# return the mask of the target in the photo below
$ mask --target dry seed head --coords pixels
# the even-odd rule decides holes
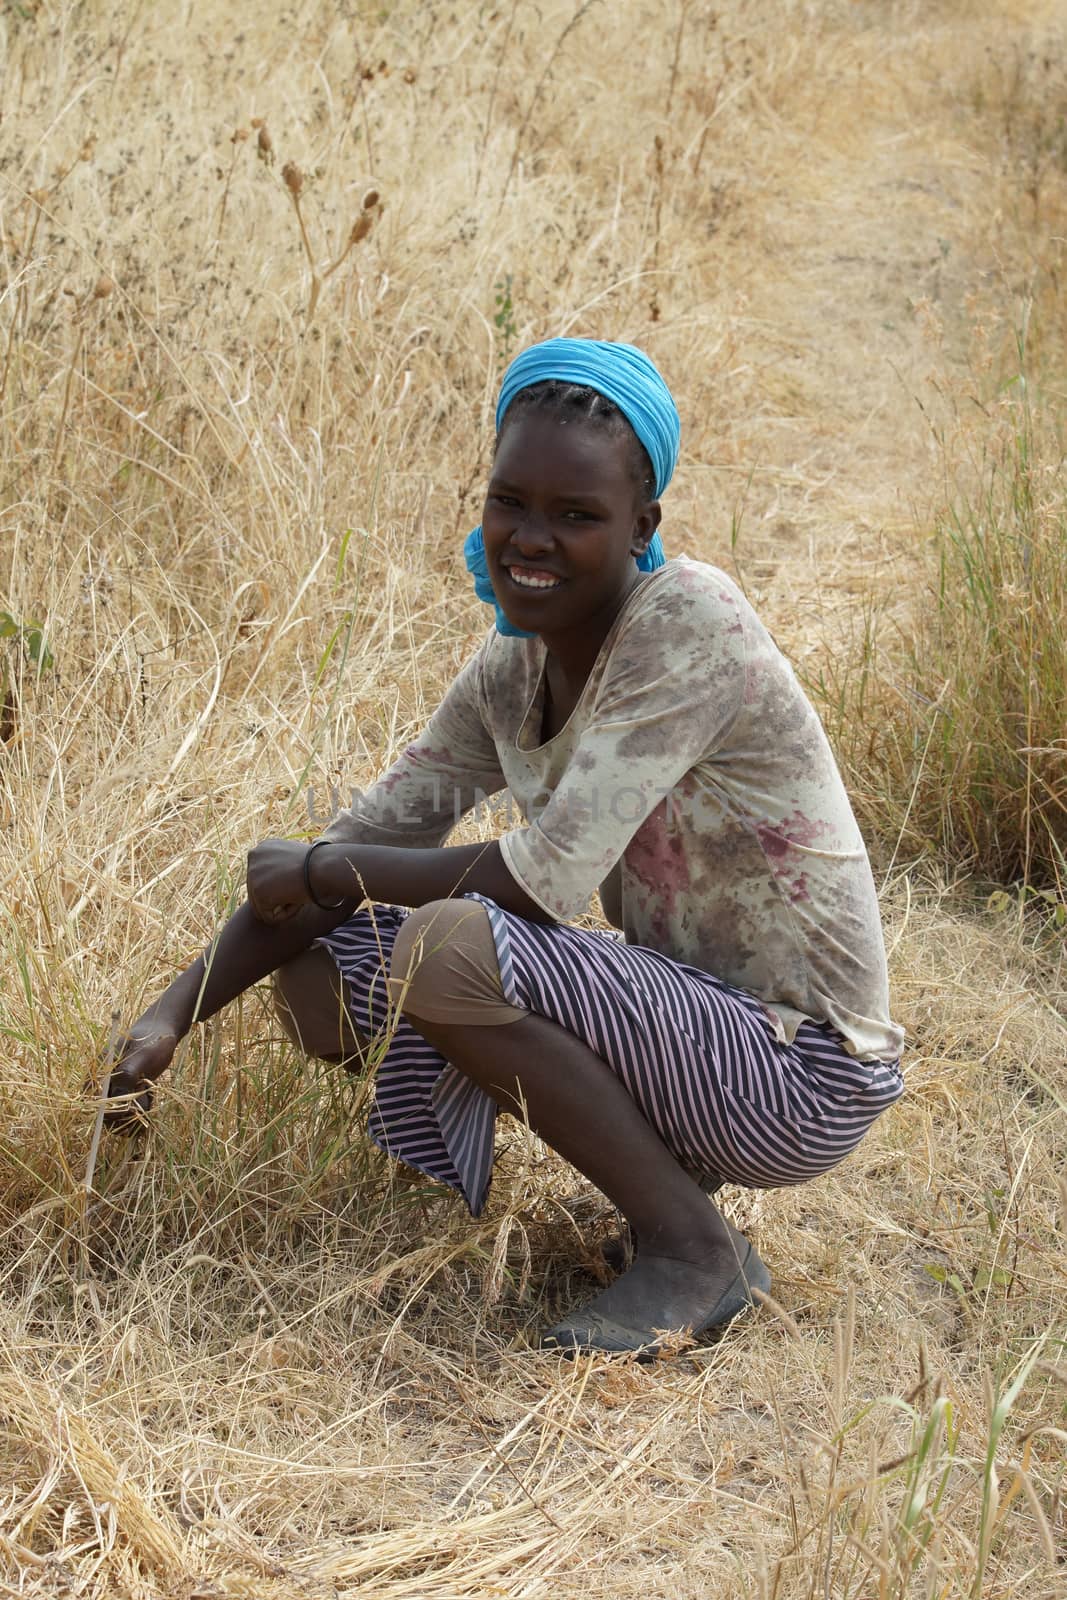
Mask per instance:
[[[253,130],[258,130],[265,126],[264,119],[257,116],[250,117],[250,125]]]
[[[96,282],[90,298],[94,300],[101,300],[111,295],[114,291],[116,286],[113,279],[106,275],[102,275]]]
[[[352,226],[349,238],[349,244],[354,245],[367,236],[371,229],[373,221],[372,213],[363,211]]]
[[[260,123],[257,141],[258,150],[260,157],[265,160],[273,159],[273,141],[265,123]]]
[[[417,77],[417,73],[414,69],[410,68],[404,71],[403,77],[404,82],[410,85],[416,81]]]
[[[243,127],[238,127],[233,132],[231,136],[231,143],[235,144],[246,141],[250,136],[250,129]]]
[[[302,191],[304,183],[304,176],[299,166],[292,162],[286,162],[282,169],[282,178],[288,190],[294,198],[298,198]]]
[[[362,202],[362,210],[365,212],[372,210],[379,204],[380,195],[378,190],[371,188],[364,196]]]

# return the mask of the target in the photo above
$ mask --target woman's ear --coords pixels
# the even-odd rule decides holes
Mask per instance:
[[[662,515],[661,506],[659,500],[652,500],[641,506],[635,518],[631,546],[631,554],[637,558],[644,554],[660,524]]]

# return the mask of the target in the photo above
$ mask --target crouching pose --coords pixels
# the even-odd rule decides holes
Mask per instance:
[[[733,581],[710,565],[663,556],[657,529],[680,438],[677,410],[654,364],[632,346],[559,339],[526,350],[506,372],[497,409],[497,440],[482,522],[465,547],[478,595],[496,605],[497,622],[417,739],[378,782],[313,845],[268,838],[248,855],[248,898],[210,947],[129,1030],[111,1092],[139,1092],[165,1068],[184,1032],[271,971],[281,1018],[300,1046],[331,1061],[358,1058],[368,1037],[392,1031],[377,1073],[370,1133],[387,1152],[460,1191],[475,1216],[486,1202],[497,1110],[517,1112],[621,1210],[637,1243],[633,1265],[544,1336],[557,1348],[649,1352],[661,1332],[724,1325],[771,1283],[765,1263],[708,1198],[720,1182],[763,1188],[802,1183],[835,1166],[901,1092],[900,1030],[889,1021],[885,956],[871,867],[823,729],[788,664]],[[445,846],[455,816],[507,788],[522,820],[495,843]],[[620,936],[571,926],[596,889]]]

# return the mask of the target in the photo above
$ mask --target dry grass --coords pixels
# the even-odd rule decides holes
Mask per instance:
[[[1067,590],[1067,518],[1062,475],[1062,450],[1048,400],[1031,398],[1032,379],[1025,363],[983,410],[980,459],[956,468],[949,504],[935,512],[929,546],[906,561],[918,584],[904,609],[890,593],[867,604],[861,650],[829,652],[816,671],[816,694],[869,837],[895,860],[933,856],[947,870],[972,876],[978,885],[1013,888],[1023,921],[1045,922],[1053,944],[1061,943],[1067,923]],[[995,887],[996,903],[1011,906],[1011,893]]]
[[[0,1589],[27,1595],[479,1596],[1049,1597],[1062,1592],[1064,1532],[1064,989],[1054,952],[1034,953],[1005,918],[963,918],[948,895],[903,874],[886,887],[896,1008],[909,1031],[908,1097],[841,1170],[809,1188],[730,1199],[775,1269],[775,1302],[723,1341],[650,1368],[555,1360],[533,1348],[545,1319],[589,1289],[605,1210],[552,1156],[512,1127],[485,1219],[367,1150],[359,1130],[364,1090],[294,1056],[256,993],[187,1043],[144,1152],[107,1144],[85,1193],[94,1108],[82,1089],[116,1007],[125,1016],[201,946],[240,884],[243,849],[263,833],[308,828],[306,791],[363,782],[417,726],[485,625],[456,554],[476,511],[496,380],[508,346],[565,331],[638,339],[670,375],[686,425],[686,454],[667,506],[670,548],[729,563],[733,525],[750,590],[793,655],[810,665],[845,635],[869,591],[901,581],[923,515],[942,500],[943,449],[963,461],[955,396],[1029,295],[1053,295],[1067,195],[1044,54],[1056,59],[1053,5],[791,3],[443,6],[43,3],[5,3],[0,134],[0,609],[11,616],[0,710],[0,1218]]]

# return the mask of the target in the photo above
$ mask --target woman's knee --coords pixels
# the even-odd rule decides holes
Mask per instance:
[[[398,932],[390,961],[390,993],[405,1014],[431,1022],[494,1025],[519,1019],[527,1013],[505,1001],[494,937],[485,905],[473,900],[454,899],[431,902],[412,911]]]
[[[414,1009],[417,1002],[432,993],[446,994],[455,971],[453,957],[460,941],[468,948],[479,949],[479,931],[492,943],[486,910],[480,903],[459,899],[450,899],[430,902],[412,910],[398,930],[390,960],[390,993],[403,1009]],[[496,963],[494,948],[490,964]]]

